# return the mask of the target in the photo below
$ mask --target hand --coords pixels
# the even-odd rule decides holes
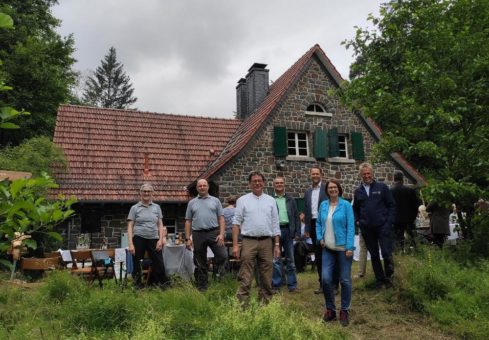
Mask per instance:
[[[235,259],[239,259],[240,257],[239,245],[236,244],[235,246],[233,243],[232,254]]]
[[[281,258],[281,251],[280,246],[274,246],[274,257],[277,258]]]
[[[190,250],[192,249],[192,240],[190,239],[188,239],[185,243],[187,249]]]
[[[309,232],[304,232],[304,236],[305,238],[309,238],[310,236]]]
[[[130,254],[133,255],[135,254],[135,249],[133,244],[129,244],[128,249]]]
[[[217,245],[220,247],[223,247],[224,245],[224,236],[221,234],[219,234],[216,238]]]
[[[323,248],[325,247],[324,242],[323,240],[320,240],[320,247]]]
[[[162,248],[163,244],[162,239],[159,239],[157,242],[156,247],[156,251],[160,251]]]
[[[345,256],[348,257],[352,257],[353,255],[353,251],[352,250],[348,250],[345,252]]]

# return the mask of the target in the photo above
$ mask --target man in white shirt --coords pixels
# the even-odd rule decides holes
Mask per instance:
[[[233,221],[233,256],[238,259],[241,258],[241,264],[238,276],[240,284],[236,295],[238,299],[244,306],[248,305],[252,281],[253,282],[255,262],[258,264],[259,274],[261,279],[259,285],[259,299],[264,303],[269,302],[273,295],[271,283],[272,282],[273,256],[280,258],[280,231],[278,211],[275,199],[267,194],[263,193],[263,188],[265,184],[264,176],[259,172],[252,172],[248,177],[249,186],[252,192],[240,197],[237,202],[235,215]],[[241,230],[242,242],[241,255],[239,250],[238,237]]]

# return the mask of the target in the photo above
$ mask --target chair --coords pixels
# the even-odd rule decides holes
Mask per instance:
[[[71,273],[77,275],[87,278],[90,283],[93,282],[93,272],[91,266],[85,266],[87,261],[91,261],[91,250],[71,250],[70,252],[72,260],[72,264]]]
[[[45,271],[47,270],[51,270],[55,269],[59,267],[59,259],[57,258],[22,258],[21,261],[21,269],[22,271],[29,270],[35,270],[42,271],[44,276]]]
[[[102,279],[111,279],[113,278],[117,281],[114,264],[115,260],[115,249],[108,249],[106,250],[92,250],[91,255],[92,267],[91,265],[92,272],[94,276],[99,282],[99,286],[101,287],[103,286]]]

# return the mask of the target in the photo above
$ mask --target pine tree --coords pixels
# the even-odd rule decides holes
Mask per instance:
[[[134,90],[129,78],[123,70],[123,65],[117,61],[116,52],[115,48],[111,47],[108,53],[101,62],[101,66],[97,67],[96,71],[88,78],[83,96],[84,102],[90,105],[101,107],[123,109],[128,108],[138,100],[133,95]]]

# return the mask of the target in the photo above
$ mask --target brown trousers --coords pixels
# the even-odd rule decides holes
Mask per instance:
[[[273,240],[270,238],[259,240],[243,238],[241,252],[241,264],[238,276],[238,280],[240,284],[236,295],[239,301],[244,304],[248,304],[252,284],[254,277],[254,271],[255,263],[257,263],[259,272],[260,280],[259,292],[258,296],[261,302],[266,303],[270,301],[273,295],[271,286],[273,266]]]

